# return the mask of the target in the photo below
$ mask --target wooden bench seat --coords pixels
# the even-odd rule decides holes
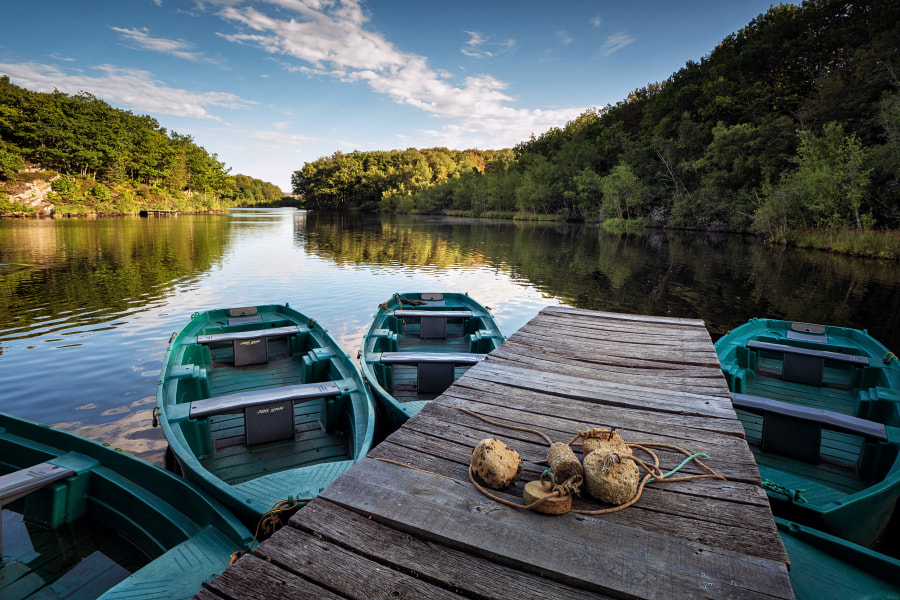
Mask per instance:
[[[416,365],[417,375],[417,388],[419,393],[441,393],[451,385],[455,378],[455,365],[473,365],[483,360],[487,355],[460,352],[454,353],[422,352],[383,352],[379,360],[380,364],[393,365]]]
[[[383,364],[418,364],[422,363],[443,364],[448,363],[462,365],[473,365],[485,359],[487,354],[460,353],[417,352],[383,352],[379,360]]]
[[[221,343],[244,340],[248,340],[263,337],[273,337],[291,335],[299,333],[309,329],[301,329],[299,326],[293,325],[288,326],[219,333],[213,334],[197,335],[197,344]]]
[[[776,353],[781,353],[783,357],[782,380],[809,385],[822,386],[824,375],[824,364],[826,360],[847,364],[858,367],[869,367],[869,361],[868,357],[823,350],[817,350],[792,346],[784,344],[754,340],[749,340],[745,347],[750,350],[765,351]]]
[[[68,477],[75,474],[75,470],[48,462],[43,462],[30,467],[0,476],[0,507],[54,482]]]
[[[268,338],[288,336],[298,334],[309,329],[300,327],[296,325],[262,328],[247,330],[197,335],[197,344],[206,345],[216,343],[233,343],[233,358],[235,366],[243,366],[266,363],[269,359],[268,354]]]
[[[883,424],[840,413],[744,394],[731,394],[734,408],[763,416],[763,422],[760,445],[763,451],[811,463],[819,463],[823,429],[860,436],[873,441],[884,442],[888,441],[888,430]]]
[[[878,441],[887,441],[887,434],[885,425],[856,417],[823,409],[814,408],[745,394],[732,394],[732,402],[734,407],[749,412],[765,415],[771,413],[815,423],[830,430],[859,435]]]
[[[22,498],[55,482],[69,477],[77,473],[74,469],[61,466],[48,462],[43,462],[30,467],[0,476],[0,510],[7,504]],[[2,523],[0,523],[0,555],[2,555]]]
[[[334,382],[302,384],[230,394],[191,402],[188,417],[195,418],[240,411],[249,408],[283,401],[294,401],[340,395],[341,391]]]
[[[803,348],[776,343],[751,340],[746,343],[747,348],[755,350],[764,350],[774,352],[804,356],[821,358],[827,360],[847,363],[859,366],[869,366],[869,361],[868,357],[829,351]]]
[[[399,309],[394,311],[394,316],[405,318],[469,318],[474,316],[473,311],[465,310],[443,310],[439,311],[435,310],[423,310]]]
[[[295,402],[342,395],[341,388],[334,382],[301,384],[230,394],[191,402],[186,411],[182,411],[181,418],[198,418],[243,411],[246,442],[247,446],[294,438],[294,412],[293,407]],[[328,424],[323,425],[328,429]]]

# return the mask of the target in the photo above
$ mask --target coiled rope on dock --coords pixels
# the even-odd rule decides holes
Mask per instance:
[[[611,507],[593,510],[568,508],[553,510],[554,514],[573,513],[587,515],[601,515],[617,512],[635,504],[639,500],[646,485],[652,482],[666,483],[708,479],[727,480],[699,459],[708,457],[705,453],[691,452],[675,445],[651,442],[626,443],[627,451],[611,452],[600,455],[599,470],[605,473],[624,461],[630,461],[644,472],[632,497]],[[470,463],[468,473],[470,481],[482,494],[502,504],[521,510],[538,510],[547,502],[577,495],[584,477],[576,472],[560,482],[552,469],[545,469],[538,480],[543,493],[534,501],[520,504],[494,494],[478,482],[474,466]],[[564,445],[552,441],[547,435],[535,429],[511,425],[493,420],[461,407],[453,408],[492,425],[518,431],[536,434],[552,447]],[[686,457],[678,466],[667,472],[661,471],[659,455],[650,448],[679,452]],[[571,446],[581,439],[595,438],[605,435],[607,440],[612,439],[616,427],[596,428],[578,432],[566,446]],[[674,476],[691,462],[703,469],[706,473],[678,476]],[[632,450],[638,450],[650,458],[645,460],[633,455]]]

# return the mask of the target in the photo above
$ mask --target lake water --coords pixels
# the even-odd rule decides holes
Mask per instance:
[[[323,323],[353,357],[375,308],[397,291],[464,291],[492,309],[504,333],[509,336],[546,306],[562,304],[589,309],[704,319],[714,339],[751,317],[764,316],[864,328],[892,349],[900,349],[900,265],[833,256],[820,252],[768,247],[751,237],[651,231],[632,234],[611,234],[593,226],[462,219],[341,214],[269,209],[163,218],[0,220],[0,410],[81,433],[161,464],[165,443],[159,430],[150,426],[157,379],[168,340],[196,311],[211,308],[285,302]]]

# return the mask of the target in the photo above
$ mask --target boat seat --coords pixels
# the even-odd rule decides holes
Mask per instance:
[[[48,462],[43,462],[30,467],[0,476],[0,507],[23,497],[47,485],[75,474],[73,469],[64,467]]]
[[[248,446],[280,440],[294,438],[294,419],[293,402],[336,396],[342,395],[341,390],[334,381],[320,383],[300,384],[226,395],[191,402],[188,411],[188,417],[193,418],[244,411],[246,442]]]
[[[803,348],[777,343],[754,340],[749,340],[746,345],[747,349],[768,351],[783,354],[783,361],[782,378],[786,381],[810,385],[822,386],[824,374],[824,364],[826,360],[863,367],[870,366],[868,357],[829,351]]]
[[[449,387],[454,381],[454,369],[456,365],[473,365],[485,359],[487,354],[458,353],[417,352],[383,352],[379,360],[380,364],[417,365],[417,388],[420,393],[441,393]]]
[[[473,311],[465,310],[444,310],[440,311],[432,310],[421,310],[399,309],[394,311],[395,316],[401,318],[420,318],[420,338],[425,339],[446,339],[446,327],[447,319],[452,318],[469,318],[474,316]]]
[[[822,429],[862,436],[873,441],[888,441],[887,429],[883,424],[840,413],[784,402],[762,397],[736,393],[731,395],[734,408],[763,416],[762,447],[764,451],[814,463],[818,462]]]
[[[298,334],[305,330],[296,325],[210,334],[197,335],[197,343],[202,345],[232,342],[234,350],[234,366],[243,366],[264,363],[268,362],[268,338]]]

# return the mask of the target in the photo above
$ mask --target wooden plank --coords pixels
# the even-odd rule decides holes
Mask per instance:
[[[668,317],[658,317],[647,315],[640,315],[599,311],[593,311],[559,306],[561,307],[547,307],[541,310],[539,315],[566,315],[578,317],[585,317],[589,320],[595,321],[600,320],[619,321],[654,325],[658,324],[664,325],[666,329],[679,328],[693,328],[706,331],[704,322],[699,319]]]
[[[601,600],[608,596],[594,594],[500,565],[481,558],[406,534],[328,502],[316,500],[297,512],[291,520],[291,526],[345,548],[352,548],[388,568],[408,573],[433,585],[441,586],[471,598],[515,598],[519,600],[547,600],[551,598],[564,598],[568,600]]]
[[[554,519],[532,513],[522,513],[489,500],[471,487],[435,476],[365,458],[360,469],[352,469],[321,493],[320,497],[417,537],[452,547],[506,566],[541,575],[557,582],[600,593],[648,598],[655,597],[692,597],[704,592],[717,597],[791,597],[785,563],[757,558],[663,535],[636,536],[634,530],[605,521],[595,528],[586,529],[582,522],[569,518]]]
[[[534,391],[575,400],[627,407],[639,402],[646,408],[663,412],[715,416],[733,419],[734,413],[729,396],[716,396],[686,392],[675,394],[663,389],[625,383],[613,383],[598,380],[586,381],[582,378],[559,374],[547,373],[516,367],[496,367],[488,360],[469,369],[464,377],[457,381],[456,385],[469,385],[469,379],[502,384],[508,387]]]
[[[340,600],[342,597],[301,577],[253,555],[245,555],[234,564],[230,566],[206,586],[209,592],[226,599],[257,600],[295,600],[299,598],[314,598],[318,600]]]
[[[276,532],[269,543],[260,546],[255,554],[291,573],[327,588],[343,597],[363,600],[378,597],[420,598],[424,600],[458,600],[460,596],[452,592],[393,569],[385,568],[382,564],[292,527],[285,527]]]

